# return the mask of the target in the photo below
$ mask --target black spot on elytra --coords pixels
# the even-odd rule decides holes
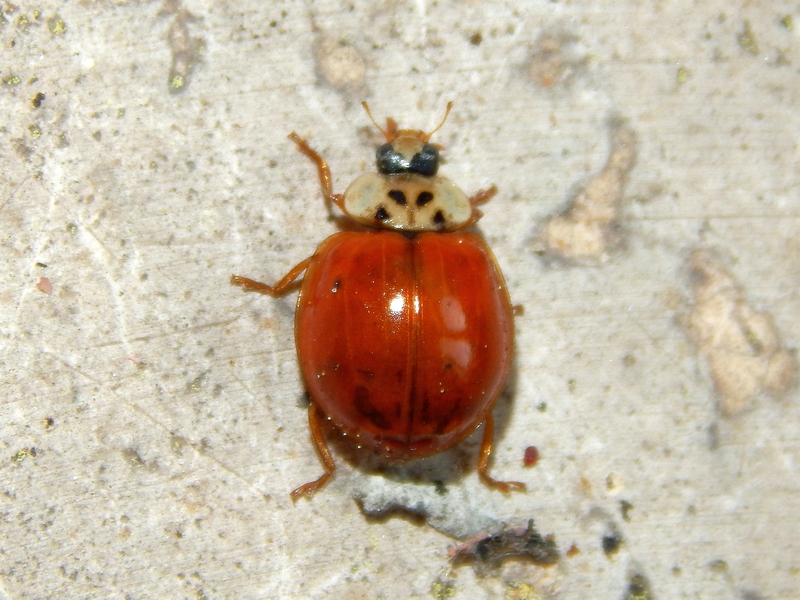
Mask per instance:
[[[445,218],[441,210],[439,210],[434,214],[433,219],[433,223],[437,225],[441,225],[445,222]]]
[[[428,396],[424,394],[420,414],[420,419],[421,423],[427,425],[430,421],[430,402]]]
[[[422,191],[418,196],[416,202],[417,206],[420,207],[424,206],[428,203],[433,199],[433,194],[428,191]]]
[[[388,213],[385,208],[386,207],[380,206],[377,210],[375,215],[375,219],[382,221],[387,219],[389,217]]]
[[[452,414],[447,414],[440,419],[437,425],[435,432],[436,435],[440,435],[444,433],[450,424],[452,420]]]
[[[400,190],[391,190],[388,192],[388,196],[397,203],[401,205],[406,205],[406,198],[404,193]]]
[[[459,419],[461,415],[461,400],[455,400],[447,413],[441,416],[437,423],[435,434],[440,435],[446,432],[448,428],[453,422],[455,420]]]
[[[384,414],[370,401],[370,393],[364,386],[359,386],[355,388],[354,401],[354,406],[357,411],[379,429],[384,430],[388,430],[391,426],[391,424]]]

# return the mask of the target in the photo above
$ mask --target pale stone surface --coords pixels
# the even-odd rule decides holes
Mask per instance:
[[[719,251],[756,314],[767,314],[791,355],[800,343],[800,181],[800,77],[797,3],[661,2],[344,2],[44,1],[36,5],[3,3],[0,168],[2,382],[0,386],[0,598],[403,598],[456,597],[623,598],[630,581],[644,575],[655,598],[795,598],[800,570],[800,447],[798,391],[789,389],[781,402],[756,397],[742,415],[721,419],[715,390],[680,318],[693,306],[686,262],[697,247]],[[405,487],[402,469],[377,477],[340,459],[338,476],[315,498],[292,505],[287,492],[321,472],[308,437],[292,334],[293,297],[274,301],[227,285],[232,272],[273,283],[336,229],[326,218],[313,168],[285,136],[294,129],[329,160],[338,192],[372,164],[375,132],[358,103],[363,90],[377,119],[392,115],[403,126],[433,128],[451,99],[456,106],[435,140],[445,146],[443,172],[469,193],[498,184],[480,225],[504,270],[513,300],[526,310],[517,320],[517,365],[513,384],[498,408],[494,476],[527,482],[528,493],[505,496],[481,487],[474,470],[478,436],[430,465],[442,493],[425,470]],[[559,214],[606,164],[615,120],[622,119],[636,138],[636,166],[628,173],[617,220],[620,242],[596,265],[561,264],[536,254],[535,241],[549,215]],[[447,556],[456,541],[440,532],[471,534],[482,528],[524,527],[530,518],[571,555],[549,569],[514,563],[480,579],[467,565],[451,572]],[[437,529],[398,514],[379,522],[363,516],[353,496],[377,506],[424,506]],[[523,449],[534,444],[541,453],[536,468],[522,467]],[[605,554],[602,540],[615,532],[624,540],[616,553]]]

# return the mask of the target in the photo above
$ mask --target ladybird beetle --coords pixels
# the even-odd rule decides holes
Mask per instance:
[[[461,442],[481,424],[485,424],[477,469],[482,482],[503,492],[526,489],[523,483],[498,481],[487,474],[493,439],[493,408],[506,383],[512,363],[514,327],[512,309],[503,276],[487,244],[477,234],[464,231],[481,218],[479,207],[497,193],[494,185],[470,197],[446,177],[437,174],[442,146],[429,143],[430,136],[444,124],[453,102],[449,103],[443,120],[431,133],[401,128],[389,117],[384,130],[376,123],[364,101],[363,106],[387,142],[377,148],[377,173],[362,174],[341,194],[333,194],[328,163],[293,131],[289,137],[317,167],[323,197],[329,212],[334,204],[356,225],[327,238],[312,256],[302,261],[273,286],[234,274],[231,284],[274,297],[287,293],[303,274],[296,310],[295,339],[302,376],[311,400],[308,412],[310,432],[325,471],[320,477],[293,490],[292,499],[312,495],[332,477],[336,467],[322,430],[325,419],[360,448],[370,449],[390,461],[408,461],[435,455]]]

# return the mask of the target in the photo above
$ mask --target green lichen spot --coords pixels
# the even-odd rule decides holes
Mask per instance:
[[[41,136],[41,130],[38,125],[33,124],[29,126],[29,132],[35,141],[37,139]]]
[[[629,578],[627,593],[624,600],[652,600],[653,596],[650,590],[650,586],[649,582],[645,576],[640,574],[632,574]]]
[[[63,35],[66,31],[66,27],[64,21],[60,17],[56,16],[47,20],[47,25],[50,32],[54,35]]]
[[[712,572],[719,573],[726,573],[728,570],[728,565],[723,559],[718,559],[711,562],[709,566]]]
[[[781,25],[790,31],[794,30],[793,16],[789,14],[784,16],[780,21]]]
[[[5,83],[10,86],[14,86],[18,85],[21,81],[19,77],[16,75],[12,75],[7,79],[6,78]]]
[[[624,521],[630,522],[630,514],[631,510],[635,507],[629,502],[625,500],[620,500],[620,512]]]
[[[507,583],[506,586],[507,587],[505,596],[507,599],[520,600],[542,600],[542,596],[537,593],[533,585],[526,583]]]
[[[174,75],[170,80],[170,85],[174,90],[178,90],[183,88],[185,84],[185,80],[183,76],[179,75]]]
[[[677,71],[676,78],[678,85],[682,85],[688,81],[691,76],[691,72],[687,68],[683,67],[679,67]]]
[[[455,597],[456,592],[455,587],[450,581],[442,581],[439,577],[431,584],[431,596],[436,600],[446,600]]]
[[[743,31],[737,35],[737,40],[741,48],[753,55],[759,55],[759,48],[751,28],[749,21],[745,21]]]

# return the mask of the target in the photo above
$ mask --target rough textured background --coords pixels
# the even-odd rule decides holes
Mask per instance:
[[[0,598],[626,598],[646,579],[653,598],[793,598],[800,583],[800,410],[792,383],[800,334],[800,171],[800,8],[796,2],[581,1],[541,2],[138,1],[1,3],[0,182],[2,386],[0,390]],[[496,182],[500,189],[480,223],[525,314],[519,317],[515,382],[499,407],[494,475],[526,481],[529,492],[507,496],[482,488],[473,470],[478,437],[431,464],[434,472],[456,464],[439,495],[432,479],[372,476],[341,459],[337,479],[313,499],[292,505],[287,492],[321,472],[308,437],[292,336],[293,297],[275,301],[228,286],[232,272],[274,282],[335,229],[324,214],[313,169],[285,137],[294,128],[331,162],[337,192],[372,163],[374,132],[357,102],[367,97],[377,118],[392,115],[405,125],[430,129],[452,98],[456,107],[435,140],[447,146],[444,172],[470,192]],[[468,566],[450,568],[448,553],[460,536],[525,525],[529,518],[571,555],[550,568],[512,562],[479,576]],[[566,261],[543,233],[550,218],[569,208],[559,223],[576,221],[570,242],[591,250]],[[733,383],[719,379],[746,358],[753,395],[724,404]],[[619,130],[636,139],[633,170],[606,165]],[[374,508],[403,505],[430,513],[431,526],[397,511],[383,520],[365,517],[353,497]],[[710,271],[729,286],[714,311],[694,303]],[[774,354],[789,366],[776,387],[763,368]],[[541,452],[538,466],[523,468],[522,451],[534,444]],[[622,538],[617,552],[604,552],[602,539]],[[759,312],[772,331],[748,326]]]

